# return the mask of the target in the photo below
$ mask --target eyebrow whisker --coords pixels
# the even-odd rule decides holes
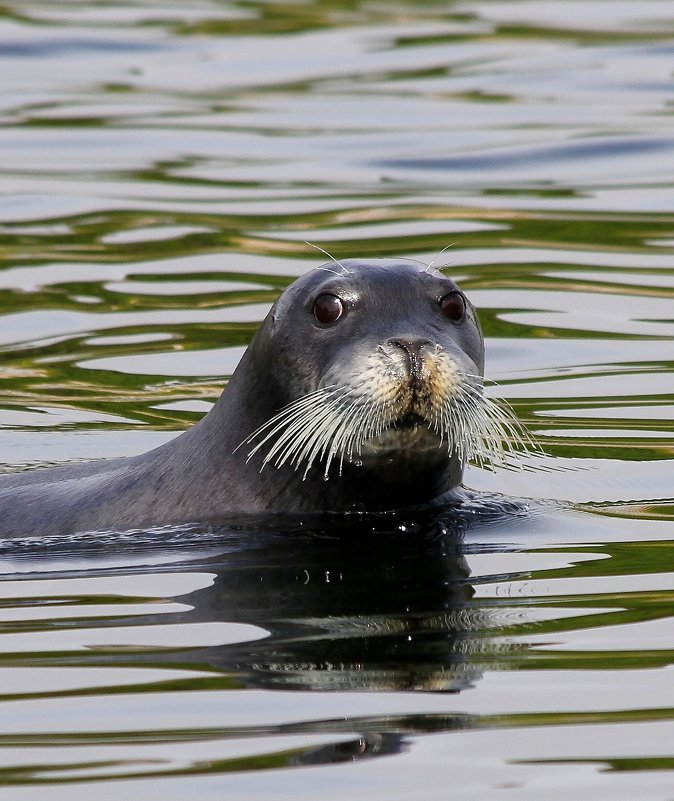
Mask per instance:
[[[343,275],[351,275],[351,272],[338,260],[331,254],[326,250],[318,245],[308,241],[304,240],[305,244],[321,252],[328,257],[341,268]]]

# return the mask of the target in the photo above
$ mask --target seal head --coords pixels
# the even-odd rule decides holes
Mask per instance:
[[[460,483],[463,466],[486,431],[476,423],[481,407],[484,360],[483,339],[475,310],[453,280],[411,260],[347,260],[310,272],[286,290],[268,316],[250,349],[255,362],[260,351],[270,354],[266,366],[267,395],[274,399],[274,409],[242,443],[249,463],[263,473],[289,468],[305,483],[319,477],[324,486],[317,490],[323,509],[379,509],[418,504],[433,499]]]

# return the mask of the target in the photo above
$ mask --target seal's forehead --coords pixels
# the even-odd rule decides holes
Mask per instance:
[[[424,263],[411,259],[346,259],[317,266],[292,285],[300,291],[307,291],[324,286],[339,285],[379,285],[394,286],[396,281],[401,280],[414,283],[435,280],[452,283],[450,279]]]

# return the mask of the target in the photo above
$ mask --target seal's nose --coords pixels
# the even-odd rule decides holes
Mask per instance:
[[[433,344],[430,340],[424,338],[401,337],[388,339],[388,344],[402,349],[407,356],[409,372],[412,378],[422,378],[423,358],[422,349]]]

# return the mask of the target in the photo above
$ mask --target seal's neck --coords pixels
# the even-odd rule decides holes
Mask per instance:
[[[413,454],[401,454],[399,458],[389,460],[378,465],[352,463],[344,464],[340,472],[338,465],[332,466],[326,480],[320,468],[313,470],[304,483],[313,496],[321,505],[321,511],[343,511],[374,512],[405,508],[427,504],[458,486],[461,482],[462,466],[456,458],[448,458],[446,452],[439,451],[431,456],[419,457]]]

